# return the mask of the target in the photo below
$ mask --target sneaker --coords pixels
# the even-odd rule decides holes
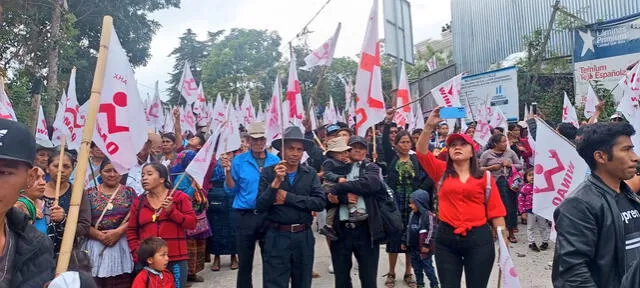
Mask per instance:
[[[319,234],[324,235],[332,241],[334,241],[338,240],[337,234],[336,233],[334,229],[330,226],[325,225],[325,226],[320,229]]]
[[[331,265],[328,267],[328,271],[330,274],[334,274],[334,272],[333,265]]]
[[[536,244],[535,243],[531,243],[530,245],[529,243],[529,247],[532,251],[539,252],[540,252],[540,250]]]
[[[540,246],[540,248],[539,249],[543,251],[548,249],[549,246],[547,242],[543,242]]]
[[[355,213],[351,213],[349,217],[349,221],[354,222],[358,222],[362,221],[367,220],[368,216],[368,214],[367,213],[357,212],[353,212]]]

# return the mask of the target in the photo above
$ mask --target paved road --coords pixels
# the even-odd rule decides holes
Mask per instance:
[[[542,288],[551,286],[551,270],[550,266],[553,256],[553,243],[548,251],[540,252],[529,251],[526,239],[526,225],[520,225],[520,231],[517,235],[520,242],[510,246],[512,256],[523,287]],[[325,288],[335,287],[333,275],[328,273],[328,268],[331,263],[330,254],[323,236],[318,235],[316,239],[316,256],[314,270],[322,276],[313,280],[312,287]],[[225,256],[222,260],[222,269],[218,272],[209,271],[210,264],[206,263],[206,270],[199,274],[205,278],[205,283],[194,283],[193,288],[206,287],[235,288],[236,272],[229,269],[230,259]],[[378,274],[380,275],[378,287],[384,288],[384,279],[382,275],[386,274],[388,269],[388,259],[383,246],[381,248]],[[262,287],[262,265],[260,257],[256,254],[253,277],[254,288]],[[498,270],[497,255],[490,281],[489,287],[497,287]],[[402,275],[404,267],[404,257],[400,256],[396,270],[396,275]],[[360,287],[358,280],[358,270],[352,269],[352,277],[355,287]],[[395,287],[408,287],[399,278]]]

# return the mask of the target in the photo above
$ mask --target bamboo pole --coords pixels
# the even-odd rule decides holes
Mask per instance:
[[[58,169],[57,173],[55,194],[54,205],[52,206],[57,206],[58,204],[59,197],[61,184],[61,175],[63,163],[65,147],[66,143],[66,137],[63,133],[63,135],[61,135],[60,144],[60,152],[58,161]]]
[[[56,273],[60,273],[65,272],[68,268],[73,244],[75,237],[81,201],[85,182],[85,177],[81,177],[86,174],[90,145],[93,135],[100,98],[103,85],[104,74],[107,62],[107,57],[113,25],[113,20],[111,16],[104,16],[103,20],[99,52],[90,96],[87,117],[83,131],[82,140],[79,153],[76,174],[81,176],[76,177],[73,187],[67,219],[56,268]]]

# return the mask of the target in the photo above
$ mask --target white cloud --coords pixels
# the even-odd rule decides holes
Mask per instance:
[[[151,50],[152,57],[147,66],[138,68],[136,72],[141,95],[153,94],[152,88],[155,81],[160,81],[161,96],[167,87],[168,75],[175,60],[167,56],[178,44],[178,38],[189,27],[203,39],[207,31],[216,31],[221,29],[244,28],[276,30],[282,38],[281,52],[287,52],[286,43],[292,39],[327,0],[237,0],[233,1],[215,0],[207,1],[183,0],[181,9],[170,9],[154,13],[151,17],[163,24],[152,41]],[[346,56],[353,57],[360,51],[366,26],[366,21],[372,4],[372,0],[332,0],[309,26],[309,30],[314,32],[301,39],[293,41],[306,41],[313,49],[332,35],[338,22],[342,22],[342,28],[336,51],[336,57]],[[430,38],[439,38],[440,27],[451,20],[450,0],[438,1],[412,0],[413,39],[415,43]],[[382,0],[380,0],[380,36],[384,35],[382,24]]]

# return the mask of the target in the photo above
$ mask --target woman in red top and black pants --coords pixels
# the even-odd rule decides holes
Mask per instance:
[[[128,243],[135,262],[138,263],[137,252],[140,242],[149,237],[159,237],[167,242],[169,261],[167,268],[173,274],[177,288],[182,288],[186,286],[188,269],[188,258],[185,230],[196,228],[196,217],[192,205],[190,197],[177,189],[169,196],[171,186],[168,169],[160,163],[149,163],[142,168],[142,185],[146,192],[136,199],[132,205],[127,232]]]
[[[494,243],[489,221],[496,227],[504,227],[506,211],[494,179],[489,179],[491,187],[487,202],[485,193],[488,173],[483,174],[478,166],[476,152],[473,147],[473,140],[467,134],[452,134],[446,140],[448,157],[447,162],[437,159],[428,149],[429,139],[432,131],[441,120],[439,114],[440,106],[430,114],[416,146],[417,157],[421,165],[434,180],[441,183],[437,192],[436,207],[439,222],[435,238],[436,245],[435,252],[436,265],[438,269],[438,277],[443,288],[460,287],[461,276],[464,268],[467,287],[486,287],[491,273],[495,256]]]

